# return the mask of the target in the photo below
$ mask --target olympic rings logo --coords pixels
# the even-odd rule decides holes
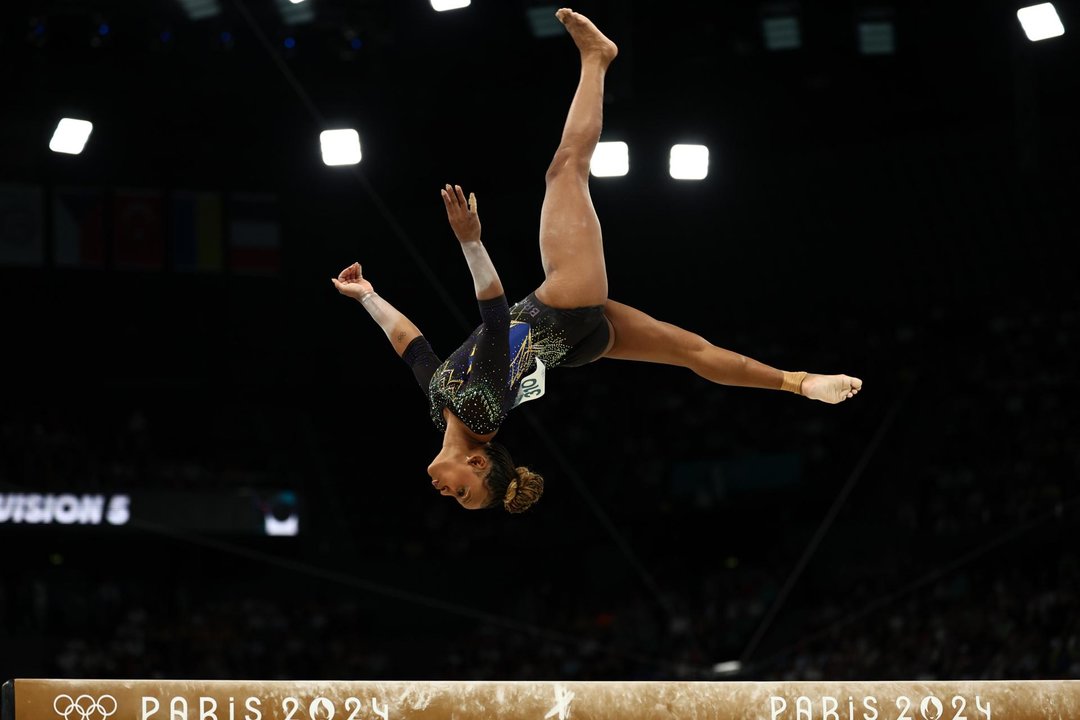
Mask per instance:
[[[56,697],[54,701],[54,709],[58,715],[67,720],[106,720],[117,712],[117,700],[112,696],[106,694],[97,699],[87,694],[81,695],[74,699],[70,695],[63,694]]]

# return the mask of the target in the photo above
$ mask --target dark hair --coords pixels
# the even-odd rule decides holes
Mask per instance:
[[[526,467],[515,467],[508,450],[503,445],[490,441],[485,447],[489,461],[490,470],[486,478],[486,482],[492,497],[486,508],[495,508],[501,505],[507,511],[511,513],[523,512],[535,503],[543,493],[544,483],[542,476],[531,471]]]

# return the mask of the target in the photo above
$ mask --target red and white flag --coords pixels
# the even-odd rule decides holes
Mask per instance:
[[[276,196],[247,194],[232,196],[230,205],[229,266],[232,272],[242,274],[274,275],[280,271],[280,228]]]

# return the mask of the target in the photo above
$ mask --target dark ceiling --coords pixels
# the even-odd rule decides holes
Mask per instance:
[[[436,14],[425,0],[395,2],[308,0],[316,18],[306,25],[286,26],[274,0],[221,0],[221,16],[189,21],[178,1],[66,0],[6,9],[0,52],[7,84],[2,139],[9,175],[33,176],[49,166],[45,144],[58,115],[78,112],[96,121],[95,135],[80,166],[120,181],[203,179],[208,175],[252,181],[319,173],[317,130],[346,124],[360,129],[365,155],[362,169],[381,187],[405,184],[430,167],[460,167],[533,179],[554,145],[576,75],[576,55],[567,37],[533,38],[522,0],[479,0],[463,10]],[[740,178],[808,150],[893,140],[897,145],[1001,129],[1022,142],[1025,128],[1065,143],[1074,154],[1071,100],[1077,93],[1077,53],[1069,35],[1034,45],[1023,38],[1012,3],[904,3],[894,9],[856,3],[790,3],[801,22],[803,48],[779,52],[765,50],[761,19],[786,7],[756,3],[622,2],[608,0],[581,5],[623,50],[609,77],[606,137],[628,139],[639,180],[647,180],[672,142],[697,139],[713,146],[719,174],[737,165]],[[895,55],[860,56],[856,42],[856,21],[884,14],[896,23]],[[1065,26],[1071,26],[1071,6],[1061,4]]]

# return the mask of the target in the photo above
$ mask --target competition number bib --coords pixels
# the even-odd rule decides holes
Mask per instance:
[[[535,361],[536,363],[536,369],[530,374],[523,378],[518,388],[512,408],[515,408],[522,403],[538,399],[544,395],[545,391],[545,367],[538,356]]]

